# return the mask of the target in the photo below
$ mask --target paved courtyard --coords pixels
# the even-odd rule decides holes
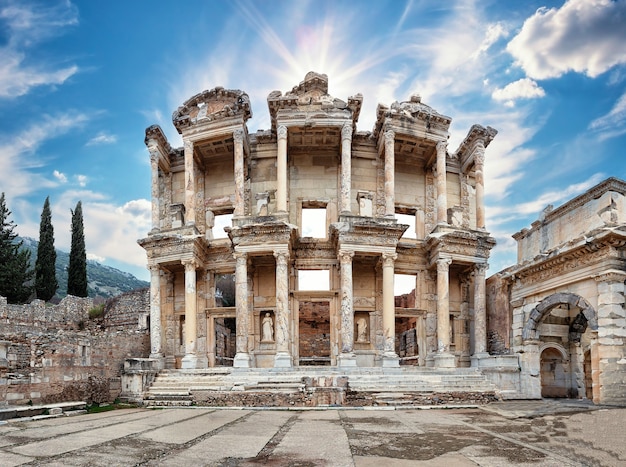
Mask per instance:
[[[258,466],[423,466],[596,465],[611,466],[626,465],[626,409],[605,409],[589,410],[588,406],[541,401],[496,403],[480,408],[377,410],[254,410],[195,408],[189,409],[125,409],[101,413],[0,425],[0,464],[4,467],[20,465],[80,466],[140,465],[145,466]]]

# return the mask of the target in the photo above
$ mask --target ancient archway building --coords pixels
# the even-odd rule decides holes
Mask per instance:
[[[519,355],[520,370],[518,396],[527,398],[550,397],[588,398],[597,403],[626,404],[626,182],[610,178],[554,210],[550,205],[532,226],[513,235],[518,243],[518,264],[503,271],[489,279],[489,329],[493,344],[499,342],[512,353]]]
[[[300,84],[284,95],[276,91],[267,96],[272,128],[249,135],[246,123],[253,113],[246,92],[216,88],[193,96],[174,112],[173,123],[183,139],[183,148],[172,148],[158,125],[147,128],[145,140],[152,163],[152,231],[138,243],[147,250],[151,279],[151,358],[159,359],[165,368],[199,368],[221,365],[241,367],[289,367],[307,365],[328,365],[344,367],[398,366],[402,364],[443,367],[468,366],[486,355],[485,273],[490,249],[496,244],[485,229],[483,198],[484,151],[497,132],[475,124],[455,153],[447,150],[450,119],[422,103],[419,96],[378,108],[373,132],[356,132],[363,97],[358,94],[343,101],[328,95],[328,77],[311,71]],[[399,274],[414,285],[408,293],[397,296],[393,288]]]

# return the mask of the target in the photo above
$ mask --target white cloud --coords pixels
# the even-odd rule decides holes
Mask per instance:
[[[86,143],[86,146],[92,146],[101,145],[112,144],[117,142],[117,136],[115,135],[109,134],[105,132],[100,132]]]
[[[527,19],[518,35],[512,39],[506,48],[516,60],[516,64],[521,67],[531,79],[544,79],[558,77],[570,71],[586,74],[591,77],[596,77],[616,65],[626,63],[626,27],[624,27],[624,18],[626,14],[626,2],[609,0],[569,0],[560,8],[539,8],[534,15]]]
[[[27,94],[34,87],[44,85],[60,85],[73,75],[79,71],[76,65],[60,67],[45,62],[29,63],[28,50],[39,42],[59,34],[63,28],[78,23],[78,17],[76,8],[68,2],[50,6],[10,2],[0,9],[0,27],[9,32],[6,45],[0,48],[0,98],[13,98]]]
[[[527,99],[540,98],[545,96],[545,91],[533,80],[528,78],[524,78],[511,83],[510,83],[503,88],[496,88],[492,93],[492,98],[497,101],[505,101],[508,103],[512,103],[518,99]]]
[[[607,114],[592,121],[589,126],[589,129],[599,133],[600,135],[600,140],[616,137],[626,133],[626,93],[624,93],[618,100]]]
[[[55,170],[53,171],[53,175],[61,184],[67,183],[67,176],[61,172],[57,171],[59,170]]]
[[[86,175],[78,174],[74,176],[74,177],[80,187],[84,187],[86,186],[88,181],[88,177]]]
[[[36,173],[31,169],[41,167],[43,163],[36,154],[39,147],[46,141],[62,135],[73,129],[81,126],[90,119],[86,114],[78,113],[65,113],[52,116],[43,116],[39,122],[35,123],[15,135],[0,135],[0,167],[11,167],[11,170],[0,170],[0,184],[5,192],[9,193],[14,197],[25,195],[39,189],[51,187],[57,183]],[[61,181],[58,176],[53,174],[57,181]]]

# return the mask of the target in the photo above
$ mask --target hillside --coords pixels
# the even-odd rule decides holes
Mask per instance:
[[[87,260],[88,295],[91,297],[100,297],[109,298],[131,290],[148,287],[149,283],[141,280],[129,273],[104,265],[92,260]],[[61,298],[67,295],[67,286],[69,258],[69,253],[57,249],[56,272],[57,281],[59,285],[56,295]],[[34,269],[37,253],[38,241],[28,237],[23,237],[23,246],[31,252],[31,263]]]

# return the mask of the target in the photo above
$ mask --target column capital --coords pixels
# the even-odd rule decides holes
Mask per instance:
[[[594,276],[593,275],[593,279],[597,282],[622,282],[626,281],[626,272],[617,270],[610,270]]]
[[[243,129],[235,129],[233,132],[233,136],[234,142],[238,144],[242,144],[243,142],[244,133]]]
[[[149,150],[149,155],[151,164],[158,164],[158,162],[160,155],[157,149],[155,148]]]
[[[287,126],[281,125],[277,127],[277,138],[280,139],[286,139],[288,134]]]
[[[447,149],[448,143],[447,141],[439,141],[436,145],[436,150],[438,154],[438,155],[443,152],[444,156]]]
[[[147,266],[148,270],[152,273],[161,271],[161,268],[159,264],[157,263],[153,263],[155,264],[148,264]]]
[[[342,126],[341,133],[341,137],[342,141],[347,139],[350,140],[352,139],[353,131],[352,125],[348,123],[346,123]]]
[[[483,274],[484,274],[489,267],[489,264],[487,263],[478,263],[474,265],[474,273]]]
[[[485,151],[484,146],[480,146],[475,149],[474,156],[474,163],[475,165],[480,167],[481,169],[484,165],[485,157]]]
[[[436,261],[437,267],[437,271],[440,272],[448,272],[450,266],[452,262],[452,258],[440,258]]]
[[[190,139],[185,139],[183,143],[184,145],[184,150],[193,150],[194,145],[193,141],[189,140]]]
[[[189,259],[185,260],[182,260],[181,262],[185,268],[185,272],[191,271],[193,270],[194,271],[198,268],[199,264],[197,260],[195,259]]]
[[[397,258],[397,253],[391,253],[385,252],[381,254],[381,255],[383,266],[384,267],[393,267],[394,263]]]
[[[352,250],[340,250],[338,254],[339,259],[342,264],[346,263],[350,263],[355,254],[356,253]]]
[[[233,254],[233,256],[237,263],[247,262],[248,254],[249,253],[235,251]]]
[[[275,257],[277,262],[281,261],[285,263],[286,263],[289,258],[289,253],[288,251],[278,250],[274,250],[273,252],[273,256]]]

